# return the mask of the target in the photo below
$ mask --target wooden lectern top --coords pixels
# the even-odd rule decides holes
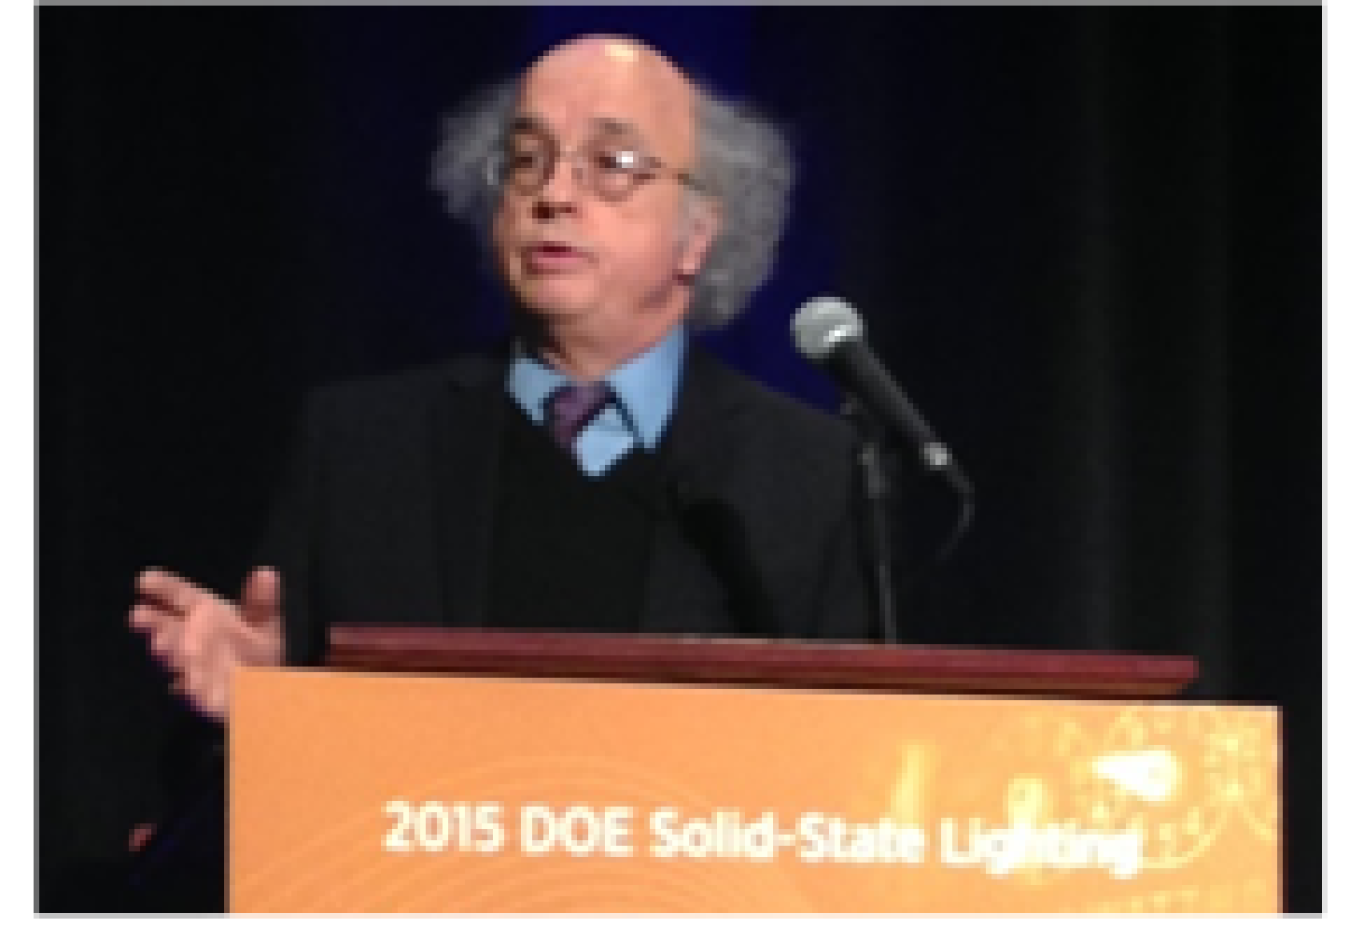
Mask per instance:
[[[1147,698],[1175,696],[1197,677],[1197,663],[1192,657],[1088,652],[1056,652],[739,639],[486,630],[404,626],[337,625],[330,630],[329,668],[375,672],[473,675],[653,682],[719,683],[790,688],[1073,696],[1085,698]]]

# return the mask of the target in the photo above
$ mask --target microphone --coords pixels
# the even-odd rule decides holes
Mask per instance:
[[[795,345],[804,357],[821,366],[835,378],[848,395],[911,446],[925,469],[943,477],[963,496],[968,497],[971,491],[970,484],[949,449],[936,435],[865,343],[861,317],[850,304],[837,298],[824,297],[810,300],[799,308],[791,322]]]

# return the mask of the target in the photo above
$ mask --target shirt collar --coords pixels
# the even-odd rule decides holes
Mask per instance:
[[[653,449],[659,441],[672,415],[681,371],[687,348],[687,329],[681,324],[669,332],[660,342],[613,370],[602,379],[609,384],[619,404],[618,411],[632,433],[645,448]],[[536,424],[545,423],[547,402],[558,388],[570,380],[565,375],[526,353],[518,344],[508,372],[508,390],[511,396]]]

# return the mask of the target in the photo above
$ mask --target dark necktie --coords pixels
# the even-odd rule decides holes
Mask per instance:
[[[603,382],[580,384],[569,383],[560,387],[548,401],[548,423],[550,432],[559,445],[570,453],[574,450],[575,441],[587,424],[602,411],[610,399],[610,388]]]

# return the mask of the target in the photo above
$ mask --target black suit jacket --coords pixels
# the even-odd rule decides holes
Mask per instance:
[[[503,428],[513,403],[505,392],[505,362],[473,360],[323,388],[310,396],[292,460],[259,560],[282,571],[289,663],[318,664],[325,654],[326,626],[339,623],[403,623],[491,628],[485,620]],[[633,631],[681,635],[868,639],[872,622],[859,545],[850,431],[841,421],[778,394],[718,363],[711,355],[691,344],[662,456],[666,508],[657,518],[642,616]]]
[[[504,362],[466,361],[392,377],[340,384],[316,391],[307,405],[259,560],[282,570],[289,664],[322,663],[327,626],[340,622],[486,627],[501,441],[509,414]],[[850,433],[839,420],[793,402],[718,364],[692,345],[661,457],[669,505],[656,521],[643,614],[634,632],[850,640],[868,639],[872,621],[858,543]],[[192,773],[205,787],[190,786],[136,860],[122,887],[126,911],[213,911],[225,909],[224,746],[216,729],[204,763]]]

